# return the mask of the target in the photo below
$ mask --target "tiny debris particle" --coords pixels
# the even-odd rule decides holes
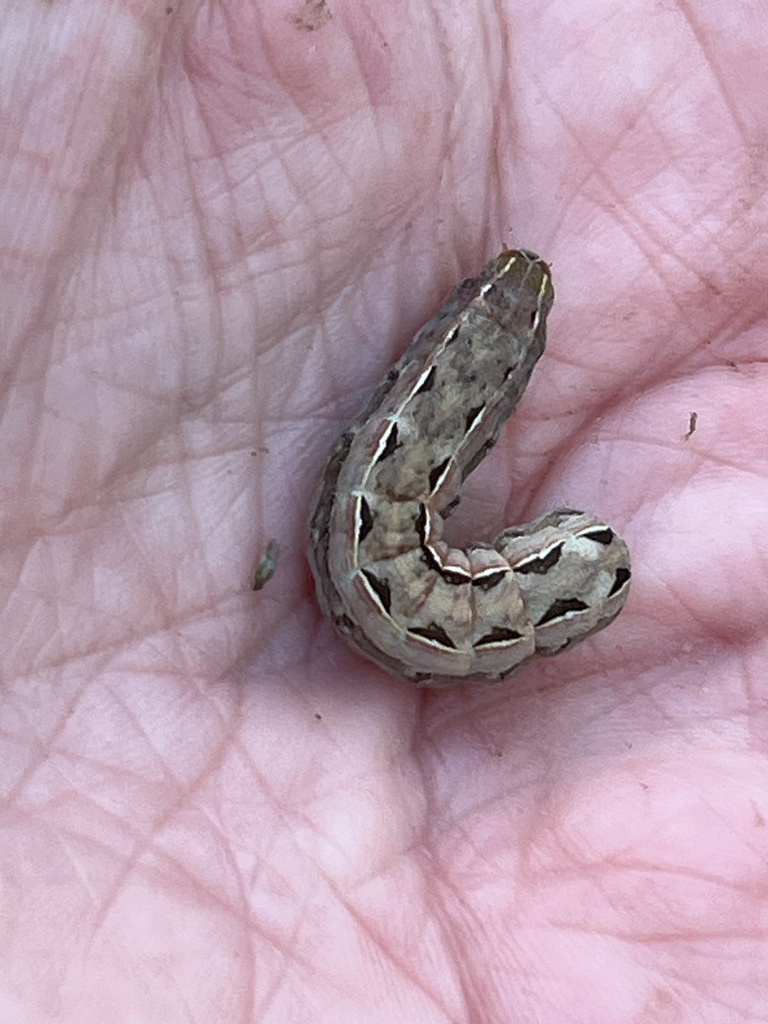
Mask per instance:
[[[687,441],[692,435],[695,431],[697,426],[698,414],[694,411],[690,413],[689,420],[689,427],[688,432],[684,436],[684,440]]]
[[[268,543],[266,548],[259,562],[254,574],[252,588],[255,591],[261,590],[272,577],[276,570],[280,551],[279,546],[276,540],[272,539]]]
[[[290,21],[300,30],[309,32],[319,30],[331,20],[332,16],[325,0],[305,0],[298,14],[289,17]]]

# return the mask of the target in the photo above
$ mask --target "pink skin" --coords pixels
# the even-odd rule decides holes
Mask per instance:
[[[4,1022],[164,1021],[342,1024],[764,1022],[768,1013],[768,669],[768,417],[765,142],[768,24],[761,4],[554,4],[505,3],[207,3],[11,3],[0,13],[2,277],[2,684],[0,863],[0,1016]],[[480,537],[559,503],[588,508],[616,525],[634,551],[634,586],[626,609],[610,628],[559,658],[535,662],[506,684],[426,694],[384,676],[345,648],[318,614],[302,549],[313,482],[330,445],[412,334],[460,276],[473,272],[505,243],[533,248],[552,262],[556,292],[549,347],[511,429],[472,479],[454,530]],[[270,537],[282,547],[276,576],[254,594],[249,578]]]

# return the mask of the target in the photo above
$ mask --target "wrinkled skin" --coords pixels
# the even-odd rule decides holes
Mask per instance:
[[[129,5],[8,4],[0,17],[5,112],[2,145],[2,690],[0,862],[0,1001],[2,1021],[320,1022],[756,1023],[768,1017],[768,732],[766,724],[768,589],[768,417],[765,139],[768,27],[759,5],[569,4],[360,4],[219,3],[171,10],[141,0]],[[313,482],[330,445],[387,367],[458,277],[473,272],[505,243],[535,248],[552,262],[557,295],[547,352],[513,424],[471,482],[454,530],[479,535],[557,504],[586,507],[614,523],[633,547],[635,577],[627,608],[609,629],[560,658],[535,663],[503,685],[426,694],[385,676],[343,647],[317,611],[302,546]],[[249,578],[271,537],[282,548],[275,576],[253,594]]]

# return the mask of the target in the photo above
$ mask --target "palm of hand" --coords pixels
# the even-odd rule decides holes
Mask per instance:
[[[508,26],[443,24],[447,37],[379,10],[374,33],[350,10],[309,34],[289,19],[227,28],[213,7],[205,24],[169,25],[163,67],[93,25],[84,26],[76,62],[47,66],[63,75],[61,122],[51,116],[49,79],[15,120],[5,154],[20,201],[6,219],[11,248],[5,354],[3,549],[6,827],[2,844],[4,957],[14,999],[40,1020],[62,1005],[73,1021],[98,1005],[104,1020],[144,1006],[149,1019],[183,1020],[192,990],[198,1020],[574,1020],[701,1020],[762,1019],[768,1002],[762,931],[766,747],[762,733],[767,575],[760,559],[765,479],[764,292],[750,274],[763,264],[765,201],[750,160],[748,79],[718,108],[698,49],[655,50],[654,81],[601,95],[599,118],[588,90],[563,87],[564,68],[582,84],[607,74],[585,45],[564,64],[541,53],[541,37],[557,52],[557,30],[508,11]],[[625,533],[633,549],[636,587],[622,618],[604,635],[501,686],[425,695],[390,680],[344,650],[318,616],[302,552],[305,518],[315,475],[331,440],[451,283],[505,241],[536,247],[554,263],[559,296],[544,365],[491,466],[481,468],[460,514],[495,527],[561,501],[597,510]],[[283,549],[278,573],[256,597],[247,584],[259,550],[274,535]],[[699,949],[726,962],[732,934],[739,936],[739,976],[701,971]],[[658,11],[613,44],[664,38]],[[493,49],[449,76],[441,55],[469,57],[467,37]],[[743,129],[723,159],[709,140],[728,137],[734,110]],[[677,113],[681,95],[687,110],[707,108],[689,138]],[[515,39],[514,71],[497,69],[500,38]],[[711,27],[710,49],[731,45]]]

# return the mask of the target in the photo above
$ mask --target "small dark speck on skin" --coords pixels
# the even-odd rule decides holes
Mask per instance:
[[[320,713],[316,713],[315,712],[314,717],[316,721],[320,721],[322,720],[322,716]]]
[[[695,431],[697,426],[698,414],[694,411],[690,413],[689,420],[689,427],[688,432],[684,436],[684,440],[687,441],[692,435]]]
[[[288,18],[300,31],[317,31],[330,21],[332,16],[324,0],[304,0],[301,12]]]

